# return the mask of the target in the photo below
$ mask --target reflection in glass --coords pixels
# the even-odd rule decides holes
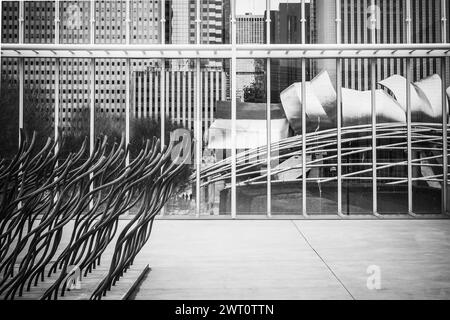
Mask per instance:
[[[37,133],[36,145],[38,149],[43,147],[46,143],[48,138],[54,138],[54,92],[51,88],[55,86],[54,74],[55,72],[55,59],[50,59],[35,58],[31,59],[24,59],[24,95],[23,120],[25,133],[30,140],[35,130]]]
[[[125,43],[126,35],[125,36],[126,28],[126,1],[120,0],[103,0],[101,1],[95,1],[95,43],[102,44],[106,44]],[[148,1],[138,1],[141,3],[145,3]]]
[[[254,154],[255,149],[263,148],[267,144],[266,89],[266,82],[265,61],[262,59],[237,59],[236,93],[237,99],[237,119],[236,123],[237,129],[237,184],[236,188],[237,200],[237,211],[241,214],[267,214],[267,160],[264,156],[258,156]]]
[[[429,67],[421,61],[413,59],[410,64],[418,66],[419,65],[424,67],[421,72],[416,73],[412,79],[411,94],[412,120],[411,128],[412,134],[412,166],[413,212],[418,214],[425,213],[441,213],[442,189],[442,159],[443,155],[442,150],[443,145],[442,134],[442,81],[440,63],[440,59],[427,59]]]
[[[161,23],[159,18],[160,6],[161,1],[148,1],[130,0],[130,42],[133,44],[157,44],[161,42],[160,35]],[[125,21],[126,5],[125,1],[118,1],[121,5],[121,10],[120,14],[121,22],[117,27],[118,36],[121,36],[122,41],[125,41]],[[165,1],[167,6],[168,1]]]
[[[0,140],[0,159],[11,160],[14,156],[18,149],[19,135],[19,91],[17,59],[7,58],[1,58],[1,72],[0,95],[0,135],[3,137]]]
[[[84,141],[86,141],[86,148],[85,157],[89,156],[90,114],[89,110],[90,104],[89,89],[90,69],[89,71],[90,61],[87,59],[61,59],[60,64],[60,85],[59,89],[60,93],[59,100],[59,136],[62,142],[60,150],[60,159],[64,159],[72,152],[77,152],[80,148]]]
[[[55,38],[54,21],[55,10],[54,9],[55,1],[24,1],[24,43],[53,43]]]
[[[90,23],[91,19],[90,14],[90,5],[91,1],[59,1],[60,11],[60,31],[60,43],[69,44],[86,44],[90,42]]]
[[[321,65],[335,67],[335,60],[326,60],[319,63],[310,63],[319,67],[311,71],[311,77],[307,78],[306,87],[306,104],[307,125],[306,168],[305,173],[307,181],[306,200],[307,205],[306,210],[308,214],[336,214],[338,209],[337,202],[337,147],[336,143],[337,139],[336,98],[335,78],[330,77],[327,69],[319,69]],[[331,131],[325,133],[324,130],[330,130],[331,127]]]
[[[215,68],[208,66],[209,61],[201,60],[200,79],[200,106],[196,105],[193,111],[196,112],[196,108],[200,107],[201,112],[202,134],[202,152],[200,160],[201,173],[200,204],[200,215],[231,215],[231,169],[230,165],[231,147],[231,108],[230,93],[231,81],[229,77],[229,60],[215,60],[224,67]]]
[[[271,149],[271,213],[274,215],[285,214],[301,214],[302,210],[302,180],[301,134],[301,102],[299,94],[298,85],[301,81],[301,59],[270,59],[271,67],[270,80],[272,109],[278,110],[278,116],[271,111],[271,136],[273,143]],[[281,135],[277,135],[275,122],[279,122]]]
[[[2,16],[1,23],[1,43],[19,43],[19,1],[1,1],[1,7],[2,11],[1,12]]]

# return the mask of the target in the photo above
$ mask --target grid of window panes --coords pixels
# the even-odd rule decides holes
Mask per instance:
[[[183,128],[200,146],[200,155],[193,148],[192,179],[187,176],[163,211],[167,215],[317,215],[428,214],[441,213],[445,201],[450,202],[448,182],[443,165],[449,162],[443,150],[450,145],[443,137],[448,128],[448,100],[450,96],[450,60],[444,56],[436,58],[369,58],[323,59],[261,58],[217,59],[164,59],[6,58],[1,60],[1,130],[5,138],[0,149],[4,158],[11,157],[17,147],[19,119],[19,89],[24,93],[23,126],[28,135],[35,129],[42,139],[55,136],[55,114],[59,115],[57,132],[70,142],[67,152],[89,136],[107,135],[118,141],[130,127],[131,160],[136,155],[145,138],[156,136],[168,143],[172,132]],[[444,0],[178,0],[62,1],[2,1],[1,34],[2,43],[55,43],[57,38],[61,44],[127,44],[127,31],[130,44],[163,44],[168,45],[201,44],[214,46],[224,44],[377,44],[448,43],[450,35],[450,5]],[[236,150],[235,184],[233,178],[232,147]],[[19,87],[19,68],[23,68],[23,88]],[[237,103],[232,102],[234,86]],[[233,189],[237,205],[233,209]],[[89,117],[93,105],[95,118]],[[59,109],[55,112],[55,98]]]

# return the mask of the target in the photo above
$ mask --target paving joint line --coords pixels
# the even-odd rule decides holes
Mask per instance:
[[[311,244],[303,233],[300,229],[298,225],[293,221],[295,220],[291,220],[292,223],[297,230],[298,232],[305,241],[307,244],[315,253],[336,279],[347,292],[353,300],[356,300],[349,290],[339,278],[336,274],[321,256],[318,252]]]

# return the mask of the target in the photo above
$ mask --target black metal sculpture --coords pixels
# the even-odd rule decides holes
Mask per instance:
[[[174,154],[174,142],[161,150],[159,139],[146,140],[145,148],[126,166],[129,150],[122,137],[121,143],[108,146],[108,138],[97,139],[91,155],[86,157],[87,143],[86,139],[78,152],[69,154],[66,159],[60,159],[56,141],[49,139],[43,148],[35,151],[36,133],[29,141],[21,131],[21,143],[15,158],[10,161],[1,160],[0,167],[0,294],[6,299],[12,299],[56,274],[55,280],[43,295],[41,299],[56,299],[67,290],[67,280],[74,272],[82,270],[85,277],[100,264],[102,255],[117,233],[119,217],[134,207],[138,207],[136,214],[118,235],[113,256],[108,273],[92,295],[91,299],[101,299],[128,269],[137,255],[149,238],[154,218],[173,193],[176,184],[174,178],[187,168],[187,156]],[[62,245],[61,240],[70,229],[70,238],[68,244]]]

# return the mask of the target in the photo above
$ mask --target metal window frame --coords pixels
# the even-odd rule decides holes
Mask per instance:
[[[267,200],[266,204],[267,208],[267,216],[270,218],[272,215],[272,190],[271,186],[272,180],[271,174],[272,174],[271,162],[272,158],[271,139],[271,77],[271,59],[267,57],[266,62],[266,100],[267,98],[266,107],[266,136],[267,156],[266,160],[267,164],[267,189],[266,194]],[[267,14],[266,19],[266,44],[270,45],[271,41],[270,27],[271,23],[270,15],[271,7],[271,0],[266,0],[266,10]]]

